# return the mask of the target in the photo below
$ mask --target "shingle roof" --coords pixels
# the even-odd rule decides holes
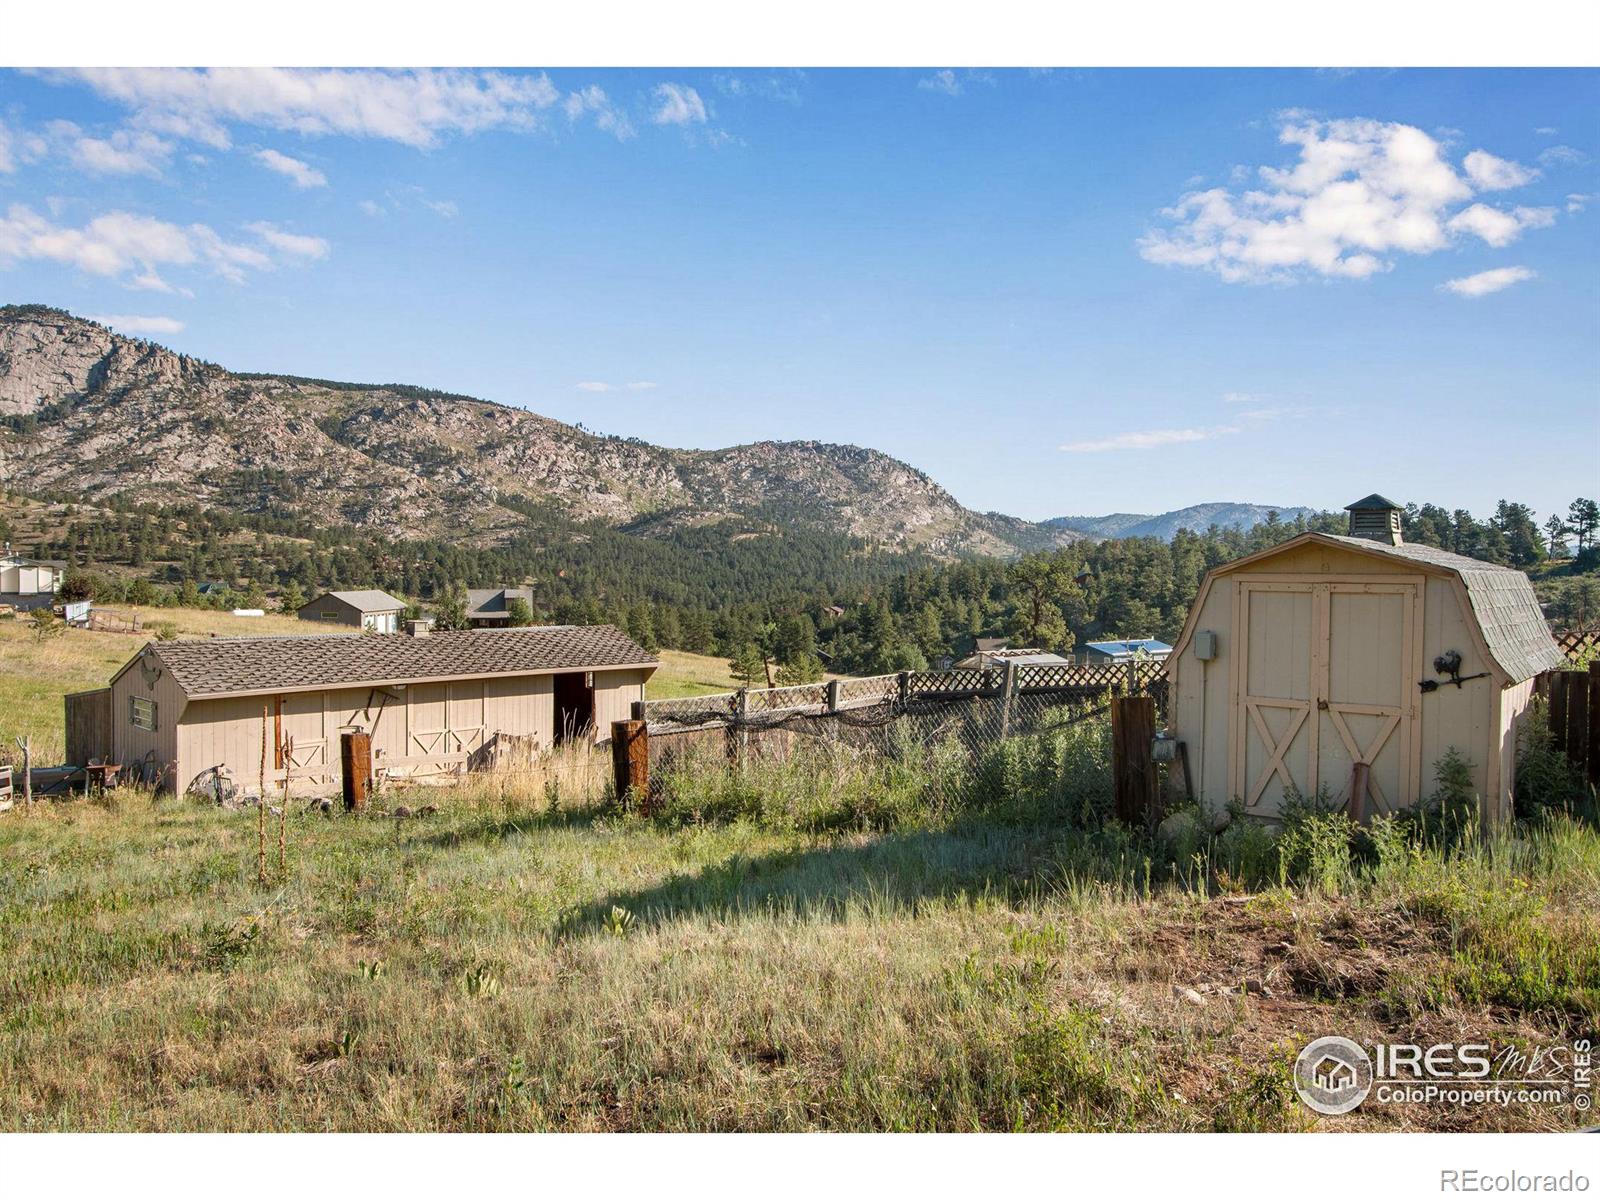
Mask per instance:
[[[1359,550],[1381,554],[1455,572],[1465,584],[1468,597],[1492,658],[1516,684],[1545,671],[1563,667],[1567,661],[1552,639],[1528,577],[1521,571],[1484,562],[1426,545],[1407,543],[1395,545],[1359,538],[1328,534],[1319,535]]]
[[[1388,499],[1379,494],[1375,493],[1370,495],[1345,506],[1347,511],[1386,510],[1392,509],[1400,511],[1404,507]]]
[[[509,588],[467,589],[467,614],[469,618],[481,618],[506,615],[509,602],[513,599],[520,598],[532,604],[532,589],[524,587]]]
[[[381,590],[354,590],[352,591],[334,591],[323,594],[340,600],[363,612],[379,612],[404,609],[407,603]]]
[[[189,698],[313,690],[342,686],[421,682],[432,678],[511,675],[654,664],[657,659],[611,625],[592,626],[552,626],[434,633],[421,638],[403,634],[219,638],[151,643],[143,650],[170,671],[175,682]]]

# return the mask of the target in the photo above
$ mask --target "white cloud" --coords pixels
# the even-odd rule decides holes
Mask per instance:
[[[1575,148],[1564,144],[1547,148],[1538,155],[1540,164],[1548,168],[1553,167],[1581,165],[1587,161],[1587,155]]]
[[[1478,237],[1492,247],[1501,248],[1516,240],[1525,229],[1546,227],[1554,222],[1556,212],[1554,208],[1518,207],[1508,212],[1479,202],[1453,216],[1446,226],[1452,233],[1469,233]]]
[[[1479,148],[1467,154],[1462,162],[1470,180],[1481,190],[1503,190],[1524,186],[1538,176],[1538,172],[1515,162],[1500,158]]]
[[[963,90],[961,81],[951,69],[943,69],[919,80],[916,86],[921,90],[935,91],[948,96],[959,96]]]
[[[1322,121],[1289,112],[1280,129],[1279,142],[1297,149],[1298,160],[1287,167],[1259,167],[1260,188],[1237,192],[1222,187],[1188,193],[1163,213],[1168,226],[1150,231],[1137,242],[1143,258],[1157,264],[1205,268],[1229,282],[1285,281],[1308,275],[1338,278],[1363,278],[1392,269],[1394,254],[1426,255],[1448,247],[1455,235],[1471,233],[1494,245],[1505,245],[1526,229],[1550,224],[1554,209],[1518,208],[1509,213],[1480,204],[1456,211],[1473,196],[1474,186],[1445,159],[1440,142],[1412,126],[1361,119]],[[1467,174],[1480,186],[1507,187],[1526,168],[1477,150],[1467,156]]]
[[[159,177],[172,151],[172,144],[150,133],[125,129],[116,131],[109,139],[79,137],[71,144],[70,157],[77,166],[92,173],[124,175],[139,174]]]
[[[102,277],[123,277],[130,289],[181,293],[162,277],[162,267],[205,267],[229,281],[242,282],[247,271],[269,270],[277,263],[270,250],[294,258],[319,257],[328,250],[325,241],[282,234],[272,226],[252,226],[266,243],[267,249],[225,239],[209,226],[198,224],[180,226],[142,215],[117,210],[97,217],[80,228],[59,225],[21,204],[12,206],[0,220],[0,266],[22,261],[53,261]],[[321,247],[320,253],[310,254],[313,243]]]
[[[652,122],[659,125],[679,125],[702,124],[707,121],[708,114],[703,100],[694,88],[672,83],[662,83],[655,88],[653,92],[657,105],[651,116]]]
[[[271,247],[292,258],[307,261],[317,260],[326,257],[330,248],[326,240],[315,236],[295,234],[280,229],[274,224],[267,222],[254,222],[246,227]]]
[[[459,207],[456,202],[448,200],[434,200],[423,197],[422,202],[424,206],[438,215],[447,219],[452,219],[459,215]]]
[[[244,68],[186,69],[146,68],[85,68],[48,72],[49,79],[82,81],[103,97],[131,109],[142,127],[201,141],[220,149],[228,146],[227,123],[246,123],[309,135],[338,134],[391,140],[419,147],[435,146],[443,136],[499,129],[537,128],[543,112],[560,101],[560,92],[545,75],[515,75],[497,71]]]
[[[657,388],[658,384],[653,381],[635,381],[626,384],[627,389],[634,391],[653,390]]]
[[[1596,194],[1570,193],[1566,198],[1566,211],[1570,214],[1583,212],[1590,201],[1596,198]]]
[[[591,115],[596,127],[615,136],[619,140],[626,140],[635,136],[635,130],[627,115],[611,103],[604,90],[594,84],[582,89],[569,93],[562,106],[569,121],[575,122]]]
[[[88,318],[126,334],[135,335],[157,334],[166,335],[181,333],[185,327],[185,323],[172,317],[162,316],[116,315],[99,315]]]
[[[1252,404],[1259,403],[1262,398],[1254,394],[1241,392],[1227,392],[1222,395],[1223,402],[1229,404]]]
[[[611,384],[599,381],[585,381],[575,384],[576,388],[582,391],[596,393],[610,392],[614,389]]]
[[[370,199],[364,199],[359,202],[358,206],[361,212],[370,217],[380,217],[385,215],[385,209],[376,202]]]
[[[1125,450],[1147,450],[1172,445],[1203,441],[1239,432],[1237,426],[1219,426],[1205,428],[1159,429],[1128,432],[1101,439],[1064,444],[1058,449],[1072,453],[1095,453]]]
[[[326,186],[327,180],[325,175],[305,162],[269,148],[257,151],[253,156],[256,162],[267,169],[285,176],[291,180],[297,188],[305,189]]]
[[[1543,126],[1535,129],[1534,132],[1540,136],[1555,136],[1559,130],[1555,127]]]
[[[1536,272],[1524,267],[1514,266],[1488,270],[1464,277],[1450,280],[1440,285],[1443,289],[1464,297],[1475,298],[1491,294],[1536,277]]]

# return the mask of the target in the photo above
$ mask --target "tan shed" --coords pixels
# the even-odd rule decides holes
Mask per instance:
[[[359,727],[371,735],[375,763],[395,776],[464,764],[506,738],[541,749],[574,738],[599,742],[639,699],[658,661],[613,626],[550,626],[441,633],[334,635],[211,639],[151,643],[117,673],[110,685],[111,754],[135,777],[159,778],[168,789],[210,791],[220,778],[249,794],[258,789],[265,745],[268,786],[280,786],[287,772],[294,793],[319,794],[339,789],[339,733]]]
[[[1413,806],[1433,788],[1433,764],[1452,747],[1472,763],[1486,819],[1510,817],[1518,724],[1530,701],[1536,674],[1564,665],[1524,573],[1402,540],[1398,506],[1376,495],[1350,506],[1352,537],[1309,533],[1209,572],[1170,659],[1169,731],[1186,744],[1196,792],[1212,808],[1238,799],[1252,815],[1274,816],[1289,788],[1308,796],[1323,790],[1336,803],[1369,817]]]

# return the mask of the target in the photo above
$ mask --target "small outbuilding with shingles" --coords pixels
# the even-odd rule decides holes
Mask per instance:
[[[463,765],[501,739],[540,749],[568,740],[598,741],[608,735],[611,722],[628,716],[658,664],[656,658],[612,626],[547,626],[512,629],[366,636],[336,635],[207,639],[150,643],[114,676],[110,685],[110,756],[135,777],[161,775],[164,788],[208,792],[221,776],[243,790],[257,791],[265,747],[269,788],[281,787],[286,771],[295,794],[325,794],[339,787],[339,733],[358,727],[371,734],[374,762],[393,776]]]
[[[1195,791],[1213,809],[1238,799],[1248,813],[1274,817],[1287,793],[1322,794],[1354,815],[1370,817],[1413,806],[1434,789],[1433,766],[1452,748],[1470,763],[1485,819],[1499,821],[1511,815],[1517,734],[1538,674],[1564,665],[1525,573],[1403,540],[1398,507],[1376,495],[1351,506],[1351,536],[1309,533],[1209,572],[1169,660],[1169,732],[1186,744]]]
[[[515,600],[524,601],[531,614],[533,603],[532,587],[468,588],[466,616],[471,627],[480,628],[507,627],[511,622],[510,603]]]
[[[380,590],[327,591],[296,610],[300,620],[346,625],[377,633],[394,633],[407,606],[405,602]]]

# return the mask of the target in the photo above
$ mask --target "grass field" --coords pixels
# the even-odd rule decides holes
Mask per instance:
[[[1287,1074],[1295,1052],[1313,1036],[1540,1045],[1568,1042],[1600,1018],[1600,837],[1565,819],[1446,855],[1398,841],[1362,863],[1324,844],[1282,884],[1241,881],[1276,852],[1259,829],[1168,855],[1114,827],[1075,829],[1057,807],[1003,803],[940,815],[863,816],[853,827],[808,818],[848,793],[841,774],[803,765],[737,782],[761,814],[714,821],[695,811],[698,782],[653,819],[482,784],[384,801],[438,807],[426,816],[289,814],[284,871],[278,870],[277,820],[266,822],[267,883],[257,883],[258,815],[124,791],[0,818],[0,1126],[9,1129],[593,1130],[1566,1129],[1582,1123],[1570,1106],[1367,1106],[1344,1118],[1316,1118],[1295,1099]]]
[[[55,638],[39,641],[28,619],[0,620],[0,746],[12,749],[15,736],[32,736],[36,763],[58,763],[64,753],[62,696],[67,692],[100,687],[150,639],[158,626],[169,625],[177,637],[236,636],[330,632],[289,617],[272,614],[259,618],[234,617],[231,613],[200,609],[116,607],[106,610],[124,616],[138,615],[148,631],[136,635],[68,629]],[[689,696],[735,689],[727,660],[670,650],[660,652],[662,664],[647,689],[651,698]]]

